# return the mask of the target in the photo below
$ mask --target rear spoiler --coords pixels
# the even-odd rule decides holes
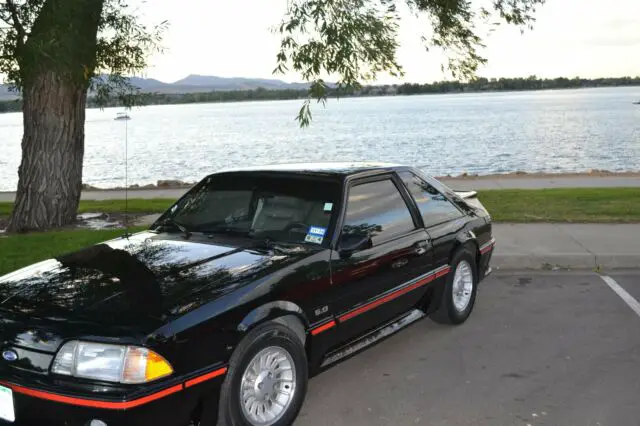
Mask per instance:
[[[488,214],[486,209],[478,197],[477,191],[454,191],[454,193],[464,201],[468,205],[475,209],[482,211],[487,214]]]
[[[454,191],[456,193],[456,195],[463,199],[472,199],[477,198],[477,191]]]

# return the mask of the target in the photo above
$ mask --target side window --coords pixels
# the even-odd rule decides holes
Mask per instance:
[[[347,234],[362,232],[368,232],[374,244],[399,236],[415,229],[415,224],[405,201],[402,197],[393,181],[389,179],[357,185],[351,188],[349,192],[345,221],[342,233]]]
[[[413,197],[421,213],[426,228],[461,217],[463,215],[458,208],[449,201],[432,186],[417,176],[410,172],[401,172],[399,175]]]

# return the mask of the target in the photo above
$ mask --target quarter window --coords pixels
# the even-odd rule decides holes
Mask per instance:
[[[463,215],[458,208],[432,186],[417,176],[410,172],[401,172],[399,175],[414,199],[421,213],[426,228],[458,218]]]
[[[393,181],[389,179],[357,185],[351,188],[349,193],[345,223],[343,227],[343,233],[348,234],[364,232],[370,235],[374,244],[391,239],[415,229],[413,219],[405,201],[402,197]]]

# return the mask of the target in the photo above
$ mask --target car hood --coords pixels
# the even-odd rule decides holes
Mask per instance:
[[[0,328],[11,328],[12,324],[34,326],[39,323],[54,324],[73,324],[73,334],[95,332],[98,324],[101,335],[119,335],[123,326],[128,330],[136,329],[143,333],[152,331],[173,317],[181,315],[255,280],[272,273],[308,254],[311,249],[299,247],[284,253],[252,248],[252,240],[236,239],[219,240],[196,237],[186,240],[181,235],[144,232],[129,237],[113,240],[35,264],[0,278]]]

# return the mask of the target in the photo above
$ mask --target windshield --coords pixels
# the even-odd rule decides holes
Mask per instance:
[[[233,235],[286,242],[322,245],[328,241],[340,193],[340,185],[336,182],[294,176],[288,177],[273,177],[256,174],[234,174],[212,175],[201,182],[159,219],[154,229],[172,226],[183,231]]]

